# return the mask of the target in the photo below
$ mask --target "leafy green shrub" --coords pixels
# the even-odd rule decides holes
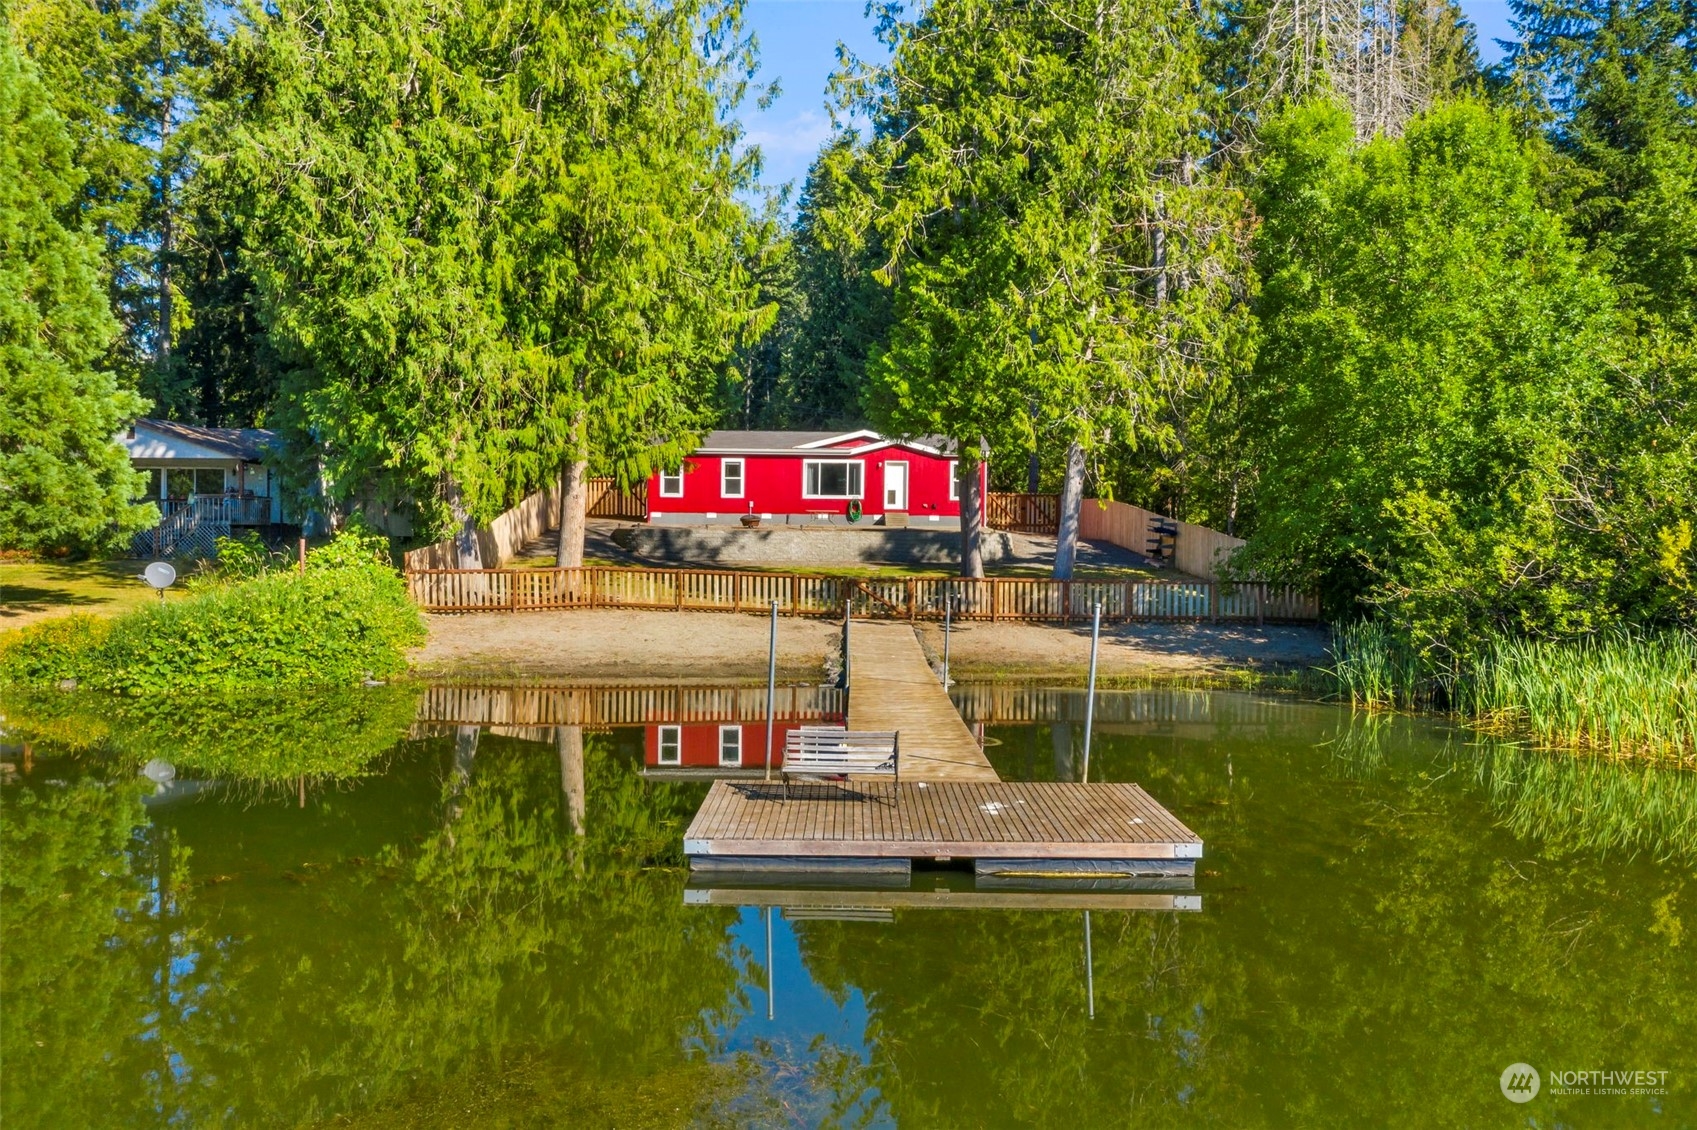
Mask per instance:
[[[256,533],[250,530],[236,537],[218,537],[215,542],[216,550],[214,557],[201,563],[201,571],[190,579],[191,587],[200,588],[211,584],[254,579],[267,573],[287,567],[291,563],[287,555],[268,548]]]
[[[305,575],[289,570],[267,571],[250,579],[201,589],[185,600],[146,607],[108,622],[88,621],[69,627],[52,620],[7,637],[0,645],[0,685],[48,685],[69,677],[88,687],[134,693],[255,686],[350,685],[368,674],[388,676],[405,670],[405,649],[423,639],[424,628],[399,576],[377,557],[371,541],[357,534],[310,554]]]
[[[46,620],[0,637],[0,682],[21,685],[51,685],[66,679],[75,679],[80,683],[89,680],[99,669],[98,656],[109,634],[112,620],[80,614]]]

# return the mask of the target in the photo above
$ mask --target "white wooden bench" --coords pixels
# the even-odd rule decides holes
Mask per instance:
[[[853,775],[872,776],[888,775],[899,781],[899,736],[897,732],[849,731],[841,727],[817,726],[794,729],[787,734],[781,774],[786,785],[792,776],[828,777]]]

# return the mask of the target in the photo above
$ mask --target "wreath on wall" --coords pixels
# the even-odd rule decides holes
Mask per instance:
[[[864,513],[860,500],[852,500],[848,503],[847,510],[847,518],[852,523],[858,522]]]

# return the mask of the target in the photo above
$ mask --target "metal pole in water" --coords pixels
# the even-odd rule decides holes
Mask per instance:
[[[1093,721],[1093,712],[1096,689],[1101,608],[1101,603],[1097,602],[1094,607],[1086,712],[1083,756],[1082,781],[1088,782]]]
[[[773,749],[775,703],[775,686],[776,652],[778,617],[778,601],[772,600],[770,607],[770,628],[768,693],[766,707],[766,732],[764,781],[770,782],[771,756]]]
[[[1088,1014],[1090,1019],[1094,1019],[1093,961],[1091,931],[1091,919],[1089,911],[1084,911],[1084,938],[1086,963]]]
[[[774,1019],[774,978],[773,963],[772,908],[768,907],[764,910],[766,919],[765,923],[766,935],[766,964],[768,975],[767,995],[768,999],[768,1005],[767,1016],[768,1020]]]
[[[942,680],[945,691],[951,684],[950,673],[950,644],[952,636],[952,594],[945,595],[945,643],[943,659],[943,675]]]

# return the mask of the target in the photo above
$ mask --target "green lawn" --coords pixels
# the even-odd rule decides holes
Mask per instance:
[[[0,562],[0,631],[55,616],[78,612],[106,615],[117,614],[159,597],[137,577],[147,562],[132,560],[72,562],[44,561]],[[170,595],[181,595],[180,585]]]

